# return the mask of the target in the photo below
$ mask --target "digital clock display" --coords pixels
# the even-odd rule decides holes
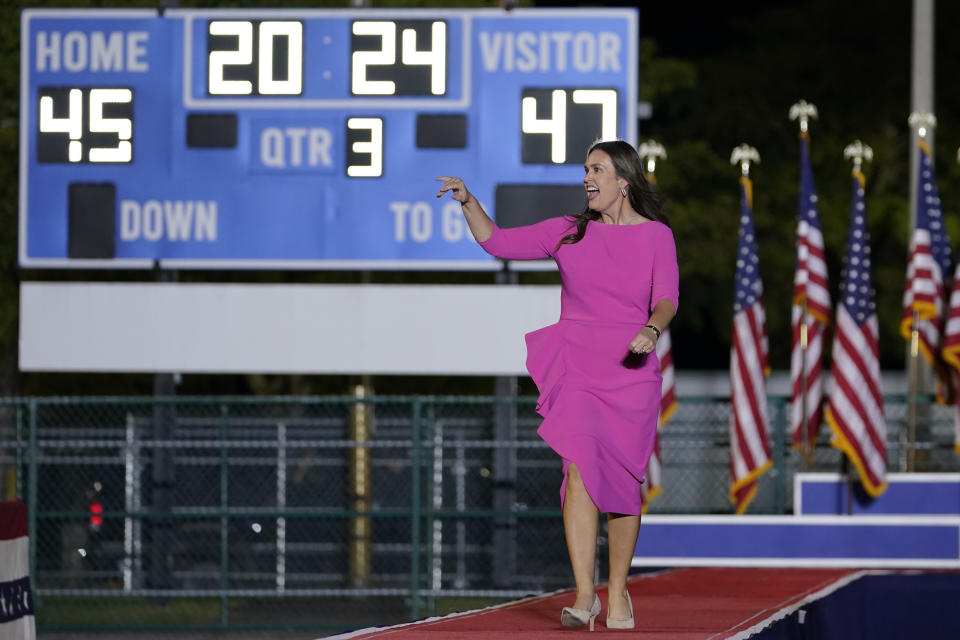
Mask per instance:
[[[441,14],[420,10],[169,10],[162,16],[147,10],[47,10],[22,12],[21,140],[20,265],[25,267],[184,268],[299,268],[496,269],[498,263],[475,245],[455,201],[433,199],[435,175],[461,175],[490,213],[504,226],[579,210],[585,202],[580,187],[584,151],[596,138],[636,140],[637,13],[631,9],[450,10]]]

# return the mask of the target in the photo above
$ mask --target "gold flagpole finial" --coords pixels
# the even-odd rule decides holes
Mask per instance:
[[[910,114],[908,120],[909,126],[916,129],[918,136],[923,140],[926,136],[928,131],[936,127],[937,121],[933,113],[924,111],[915,111]]]
[[[844,147],[844,158],[848,159],[852,159],[854,166],[853,168],[854,172],[861,172],[862,161],[870,162],[873,158],[873,151],[871,147],[862,143],[860,140],[856,140]]]
[[[760,163],[760,157],[757,149],[744,143],[734,148],[731,154],[730,163],[734,165],[740,164],[741,172],[743,177],[749,177],[750,164],[753,162]]]
[[[649,174],[654,174],[655,172],[657,158],[667,159],[667,154],[663,145],[651,139],[640,144],[638,148],[638,154],[642,161],[645,167],[645,171]]]
[[[811,118],[818,118],[818,112],[816,106],[801,99],[801,100],[791,106],[789,113],[790,120],[795,120],[799,119],[799,125],[801,133],[806,133],[808,130],[808,123]]]

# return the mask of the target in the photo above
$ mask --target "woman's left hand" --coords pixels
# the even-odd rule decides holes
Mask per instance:
[[[472,196],[466,187],[462,179],[458,177],[445,176],[434,179],[444,183],[436,195],[439,199],[445,192],[451,192],[452,198],[462,204],[466,204]]]
[[[630,343],[629,348],[632,353],[641,354],[651,353],[656,349],[657,337],[654,331],[648,327],[644,327],[635,337]]]

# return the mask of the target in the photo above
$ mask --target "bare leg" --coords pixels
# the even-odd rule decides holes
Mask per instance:
[[[641,517],[634,515],[608,514],[609,559],[608,610],[608,616],[615,619],[624,619],[630,617],[626,592],[626,581],[637,541]]]
[[[598,526],[598,510],[586,490],[576,465],[571,463],[568,468],[563,511],[563,518],[568,550],[576,586],[577,596],[574,608],[590,609],[594,599],[594,580],[596,549]]]

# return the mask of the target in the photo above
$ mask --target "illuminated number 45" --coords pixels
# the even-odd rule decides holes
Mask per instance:
[[[87,130],[92,133],[106,133],[115,134],[118,139],[116,147],[89,147],[87,159],[91,162],[130,162],[132,158],[132,120],[128,118],[108,118],[104,116],[104,105],[132,103],[132,90],[124,88],[97,88],[89,90]],[[83,158],[84,123],[83,94],[82,89],[74,88],[68,92],[68,109],[66,117],[54,117],[54,97],[47,95],[41,95],[39,103],[40,110],[39,129],[41,133],[67,133],[69,138],[68,149],[68,162],[81,162]]]

